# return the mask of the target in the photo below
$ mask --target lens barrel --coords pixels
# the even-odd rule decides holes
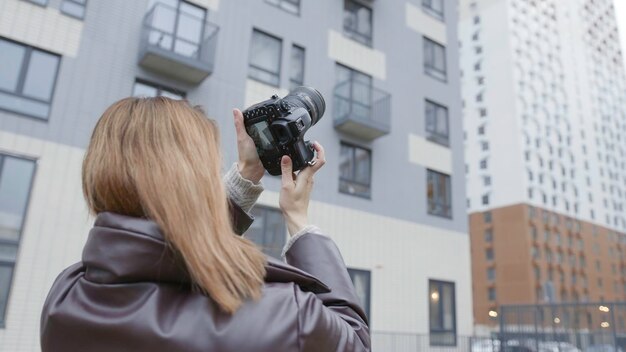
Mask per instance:
[[[320,120],[324,113],[326,108],[325,100],[319,91],[312,87],[300,86],[291,91],[288,95],[282,98],[292,104],[304,107],[309,113],[312,119],[311,124],[314,125]]]

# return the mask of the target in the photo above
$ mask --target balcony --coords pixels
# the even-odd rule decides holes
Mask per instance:
[[[206,12],[202,15],[189,13],[158,2],[144,17],[140,47],[139,65],[147,69],[189,84],[198,84],[211,74],[213,69],[219,27],[205,20]]]
[[[390,132],[391,110],[391,95],[381,90],[374,88],[369,84],[363,83],[352,79],[338,84],[335,88],[334,93],[334,125],[337,130],[346,134],[368,141],[373,140],[389,133]]]

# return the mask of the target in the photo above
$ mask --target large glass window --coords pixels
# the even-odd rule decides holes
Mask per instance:
[[[373,31],[372,18],[372,9],[358,2],[351,0],[345,0],[344,7],[344,34],[350,38],[360,43],[368,46],[372,46],[372,35]]]
[[[0,154],[0,326],[4,325],[5,314],[9,296],[13,273],[23,226],[33,177],[35,170],[35,162],[33,161],[6,155]]]
[[[136,80],[133,87],[133,96],[138,97],[149,97],[164,96],[173,99],[178,99],[180,100],[185,99],[185,93],[178,90],[151,83],[141,80]]]
[[[423,38],[424,44],[424,68],[426,74],[439,80],[444,81],[447,79],[446,56],[444,46],[426,37]]]
[[[428,208],[428,213],[432,215],[443,216],[441,217],[452,218],[451,199],[451,185],[450,176],[431,170],[427,170],[427,186]]]
[[[340,173],[339,188],[340,192],[368,198],[371,196],[371,152],[367,149],[343,143],[342,142],[340,156]]]
[[[183,56],[194,58],[198,58],[200,54],[200,49],[204,36],[205,26],[207,11],[203,8],[182,0],[158,0],[159,6],[155,6],[151,15],[150,13],[152,26],[149,39],[150,44],[158,46],[166,50],[174,52]]]
[[[246,232],[244,236],[260,246],[264,253],[276,258],[280,258],[282,250],[285,244],[287,235],[286,228],[281,211],[277,209],[257,205],[252,208],[250,213],[255,219],[251,226]]]
[[[355,269],[348,268],[349,274],[355,288],[357,296],[361,305],[365,312],[367,317],[370,318],[371,294],[371,272],[367,270],[363,270]]]
[[[282,50],[282,40],[268,34],[262,32],[254,29],[250,45],[249,66],[248,76],[261,82],[269,84],[278,88],[280,82],[281,54]]]
[[[455,285],[453,282],[446,282],[433,280],[429,280],[429,311],[430,343],[431,346],[456,346],[456,326]]]
[[[434,17],[439,18],[437,19],[443,20],[444,16],[444,0],[422,0],[422,8],[428,13]]]
[[[449,134],[448,113],[448,109],[442,105],[436,103],[428,100],[425,101],[426,129],[428,138],[434,142],[448,146],[449,144]]]
[[[85,15],[86,7],[87,0],[63,0],[60,7],[61,11],[66,14],[79,19],[83,19]]]
[[[372,77],[359,71],[337,64],[336,67],[336,83],[334,107],[335,110],[334,115],[337,119],[349,115],[354,119],[371,120],[372,94]]]
[[[276,6],[288,12],[295,14],[299,14],[300,10],[300,0],[264,0],[268,3]]]
[[[295,88],[304,84],[305,53],[305,49],[301,47],[296,45],[292,45],[290,63],[290,89],[292,90]]]
[[[42,119],[48,118],[60,60],[60,56],[45,52],[32,47],[4,39],[0,37],[0,84],[0,109]]]

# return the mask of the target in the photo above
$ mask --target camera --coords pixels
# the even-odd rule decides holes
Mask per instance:
[[[320,92],[313,88],[301,86],[296,88],[282,99],[275,94],[269,99],[254,105],[243,111],[244,122],[247,133],[254,141],[260,159],[265,169],[272,175],[281,175],[281,169],[280,163],[283,155],[287,155],[291,158],[294,172],[313,164],[315,154],[312,144],[308,141],[304,141],[304,135],[308,129],[320,120],[325,111],[325,102]]]

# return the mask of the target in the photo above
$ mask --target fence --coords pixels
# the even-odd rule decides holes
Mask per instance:
[[[497,352],[499,343],[496,338],[463,336],[456,336],[455,341],[449,345],[431,345],[430,335],[426,334],[396,333],[390,332],[372,332],[372,351],[377,352],[409,352],[426,351],[449,352]]]

